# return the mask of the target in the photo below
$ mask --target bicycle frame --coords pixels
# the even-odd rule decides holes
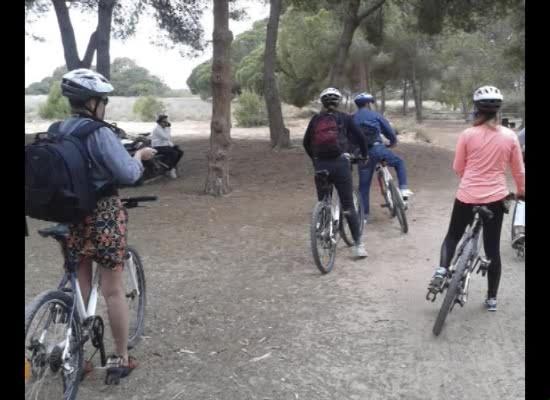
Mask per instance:
[[[490,261],[484,259],[478,255],[479,242],[483,226],[483,221],[479,213],[475,212],[473,223],[468,227],[463,241],[457,251],[450,269],[452,274],[456,271],[457,261],[462,255],[468,243],[472,243],[472,247],[468,255],[467,264],[468,266],[464,273],[464,283],[458,296],[458,302],[462,307],[466,303],[468,296],[468,292],[471,274],[479,264],[478,274],[482,269],[482,265],[485,269],[489,265]]]

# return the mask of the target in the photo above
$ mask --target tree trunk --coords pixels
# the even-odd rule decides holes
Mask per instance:
[[[466,97],[463,94],[461,97],[461,102],[464,119],[467,124],[469,121],[469,115],[468,110]]]
[[[65,62],[69,71],[81,67],[81,61],[79,57],[74,31],[70,18],[69,11],[64,0],[52,0],[59,26],[64,52]]]
[[[116,3],[116,0],[100,0],[98,4],[98,17],[97,40],[97,71],[103,75],[108,79],[110,79],[110,44],[111,26],[114,7]]]
[[[380,0],[371,7],[358,15],[361,0],[349,0],[349,9],[344,20],[344,25],[337,49],[336,59],[330,72],[329,79],[329,85],[341,90],[344,78],[345,66],[355,31],[361,22],[385,3],[385,0]]]
[[[384,85],[381,89],[381,114],[384,115],[386,107],[386,94],[385,87]]]
[[[423,122],[422,121],[422,110],[421,97],[419,91],[417,87],[416,72],[416,68],[414,60],[411,66],[412,77],[411,82],[411,83],[413,94],[414,101],[415,105],[416,121],[419,123]]]
[[[266,42],[264,58],[264,94],[267,108],[270,132],[271,146],[275,148],[290,148],[290,141],[289,130],[285,127],[284,122],[281,103],[275,74],[276,56],[276,49],[279,21],[281,10],[282,0],[270,0],[271,6],[269,20],[267,27]]]
[[[69,11],[64,0],[52,0],[56,15],[60,31],[66,65],[69,71],[80,68],[90,68],[91,66],[97,43],[96,38],[96,31],[91,35],[83,61],[79,57],[73,26],[71,22]]]
[[[403,115],[406,116],[408,111],[408,82],[409,81],[405,80],[403,82]]]
[[[358,67],[359,71],[358,70],[359,78],[359,90],[357,91],[361,92],[368,91],[367,74],[367,64],[362,65],[362,63],[358,63]]]
[[[214,0],[213,14],[214,18],[213,47],[212,76],[212,111],[210,149],[207,157],[208,161],[208,172],[205,184],[205,193],[217,196],[229,193],[231,189],[229,183],[229,153],[231,145],[231,74],[230,51],[233,36],[229,28],[229,9],[228,0]]]
[[[359,24],[357,17],[360,4],[360,0],[349,0],[349,11],[344,20],[344,25],[337,48],[336,58],[330,72],[329,81],[330,86],[342,90],[343,79],[344,77],[345,64],[349,53],[349,49],[351,45],[355,31]]]

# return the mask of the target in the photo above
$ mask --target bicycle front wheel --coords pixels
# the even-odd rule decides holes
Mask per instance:
[[[441,332],[445,321],[448,314],[456,300],[459,294],[463,276],[467,268],[468,261],[472,250],[472,243],[471,241],[467,243],[465,250],[462,255],[458,260],[457,268],[455,270],[448,288],[440,310],[432,331],[435,336],[438,336]]]
[[[136,346],[143,334],[146,303],[146,289],[144,269],[141,259],[137,251],[133,247],[128,246],[127,254],[124,265],[124,270],[125,294],[129,309],[129,325],[128,348],[130,349]]]
[[[334,265],[336,252],[336,244],[335,231],[331,235],[332,214],[330,205],[325,202],[318,202],[315,206],[312,215],[312,220],[310,228],[310,236],[312,252],[315,263],[321,273],[326,274],[332,270]]]
[[[359,220],[359,227],[360,235],[362,235],[364,226],[364,209],[361,196],[358,190],[353,190],[353,198],[355,209],[357,213]],[[343,239],[346,244],[351,247],[355,245],[347,219],[342,213],[341,217],[340,232]]]
[[[394,201],[394,210],[401,227],[403,233],[408,233],[408,223],[406,215],[405,206],[403,200],[395,183],[392,179],[389,184],[391,194]]]
[[[25,399],[31,400],[40,399],[55,399],[72,400],[76,399],[84,365],[80,318],[76,309],[70,322],[73,300],[68,294],[58,290],[51,290],[38,295],[25,309]],[[69,349],[68,358],[63,359],[64,351],[67,344],[67,336],[70,326],[71,332],[68,345]]]

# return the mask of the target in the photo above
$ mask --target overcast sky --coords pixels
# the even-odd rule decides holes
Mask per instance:
[[[188,87],[185,82],[195,66],[211,57],[212,53],[211,45],[204,54],[196,58],[183,58],[177,50],[168,50],[151,45],[149,38],[155,35],[156,28],[154,20],[144,14],[139,23],[136,35],[124,42],[119,40],[111,39],[111,60],[118,57],[127,57],[135,60],[137,64],[148,69],[151,73],[160,77],[172,88],[176,89]],[[30,26],[33,33],[46,39],[46,42],[37,42],[26,36],[25,43],[25,86],[51,75],[55,68],[65,63],[59,30],[55,14],[53,10]],[[71,18],[75,32],[80,56],[82,57],[91,34],[97,24],[97,18],[90,14],[82,14],[72,10]],[[249,18],[240,22],[230,21],[230,28],[235,36],[250,28],[255,21],[269,16],[269,6],[258,0],[246,2]],[[207,39],[211,38],[213,27],[213,16],[211,11],[205,11],[202,21]]]

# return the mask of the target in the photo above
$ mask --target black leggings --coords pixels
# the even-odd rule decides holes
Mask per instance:
[[[177,146],[159,146],[154,148],[156,149],[160,157],[161,161],[165,162],[170,168],[176,168],[177,164],[183,156],[184,152]]]
[[[483,204],[494,213],[494,217],[487,221],[483,221],[483,241],[485,254],[491,261],[488,271],[488,298],[496,298],[500,280],[501,274],[500,241],[504,210],[502,201],[498,201],[493,203]],[[440,266],[447,268],[449,267],[455,252],[458,243],[463,235],[466,228],[473,220],[474,215],[473,210],[474,204],[467,204],[455,199],[449,229],[441,248]]]
[[[360,224],[359,217],[355,208],[353,200],[353,186],[352,173],[350,167],[350,161],[346,158],[342,156],[335,159],[319,159],[315,160],[314,165],[316,171],[325,170],[329,170],[329,179],[333,182],[338,194],[342,207],[344,211],[355,243],[359,244],[361,239],[360,234]],[[325,193],[317,179],[315,181],[319,202],[323,199]]]

